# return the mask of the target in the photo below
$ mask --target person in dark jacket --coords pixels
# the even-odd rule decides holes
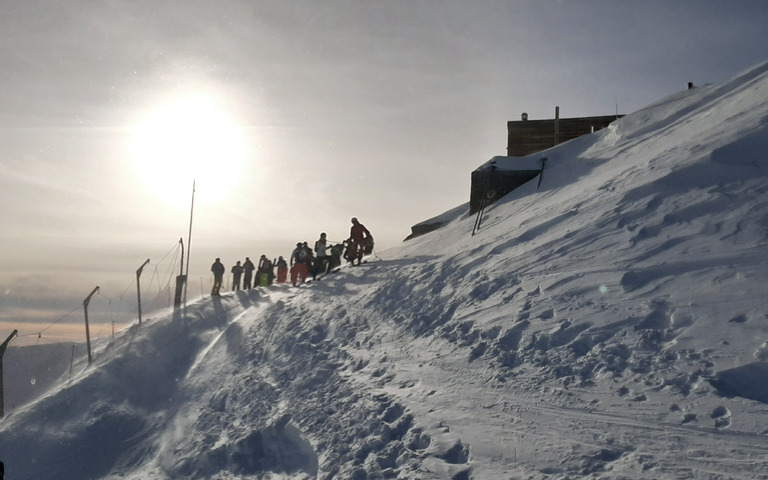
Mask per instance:
[[[248,290],[252,288],[252,277],[255,267],[251,260],[247,256],[243,265],[244,279],[243,289]]]
[[[268,286],[272,284],[274,278],[273,265],[271,261],[265,255],[261,255],[258,266],[257,271],[257,280],[256,282],[257,286]]]
[[[315,280],[318,274],[322,275],[327,273],[328,265],[327,244],[326,233],[321,233],[319,239],[315,242],[314,249],[314,255],[315,261],[311,272],[313,280]]]
[[[367,244],[371,245],[372,250],[373,240],[372,236],[366,227],[360,223],[356,217],[351,218],[352,226],[350,232],[350,236],[348,240],[350,247],[350,254],[348,259],[353,266],[356,259],[359,266],[366,249]]]
[[[344,243],[340,243],[334,245],[330,247],[330,253],[328,265],[328,273],[332,272],[341,266],[341,258],[344,251]]]
[[[291,261],[292,266],[291,271],[291,283],[295,286],[306,281],[309,271],[309,266],[312,261],[312,252],[305,242],[303,243],[297,243],[297,248],[292,252]]]
[[[220,295],[220,290],[222,283],[224,274],[226,270],[223,264],[221,263],[220,258],[217,257],[211,267],[211,270],[214,276],[214,280],[211,295],[216,296]]]
[[[241,264],[241,262],[237,261],[235,266],[232,267],[231,271],[233,275],[233,281],[232,290],[235,291],[240,289],[240,284],[242,275],[244,268]]]

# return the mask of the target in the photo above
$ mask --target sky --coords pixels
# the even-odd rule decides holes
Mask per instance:
[[[442,228],[368,257],[362,266],[342,266],[337,272],[296,287],[279,285],[194,299],[184,313],[162,316],[93,342],[92,363],[83,343],[8,347],[3,359],[5,415],[0,421],[0,453],[8,478],[73,480],[276,479],[568,480],[764,479],[768,454],[768,296],[768,61],[722,82],[670,95],[602,130],[548,150],[545,173],[487,207],[480,229],[470,236],[476,218],[455,210]],[[515,165],[507,159],[497,162],[501,170]]]
[[[0,252],[0,325],[31,334],[66,328],[82,330],[79,305],[97,284],[101,287],[93,303],[101,312],[92,321],[109,325],[115,310],[134,308],[135,270],[147,259],[158,293],[179,266],[179,239],[190,256],[190,285],[205,285],[213,259],[220,256],[227,268],[245,257],[288,255],[297,241],[313,242],[325,231],[333,242],[347,238],[352,215],[372,230],[379,251],[396,245],[410,233],[410,226],[468,201],[470,172],[492,156],[506,154],[506,122],[526,111],[531,119],[551,118],[557,105],[563,117],[628,113],[693,84],[713,83],[765,60],[767,5],[761,1],[505,1],[331,2],[187,1],[15,1],[0,2],[0,181],[2,241]],[[193,179],[196,197],[190,239],[189,230]]]

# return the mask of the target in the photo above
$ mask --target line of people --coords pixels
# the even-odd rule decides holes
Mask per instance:
[[[341,265],[342,256],[351,265],[359,265],[362,261],[363,256],[372,253],[374,245],[373,237],[366,227],[353,216],[349,239],[329,246],[326,233],[322,233],[314,245],[314,249],[310,248],[306,242],[298,242],[288,261],[281,256],[272,262],[263,254],[255,266],[248,256],[243,263],[239,261],[231,268],[233,291],[240,290],[242,280],[242,289],[248,290],[254,287],[272,285],[275,281],[279,284],[287,283],[289,272],[291,284],[296,286],[306,281],[311,274],[313,281],[318,277],[337,270]],[[211,295],[219,295],[226,269],[218,257],[211,267],[214,279]]]

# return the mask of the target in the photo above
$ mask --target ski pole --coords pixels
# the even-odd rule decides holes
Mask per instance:
[[[541,159],[541,167],[539,176],[539,180],[537,186],[537,191],[538,191],[542,181],[543,175],[543,174],[547,160],[548,160],[546,156]]]
[[[488,178],[483,193],[480,208],[477,215],[471,236],[474,236],[481,223],[482,215],[487,202],[488,193],[490,186],[493,174],[496,168],[495,163],[496,162],[492,162]]]

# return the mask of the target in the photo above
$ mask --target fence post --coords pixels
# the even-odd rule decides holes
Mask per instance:
[[[140,278],[142,272],[144,267],[151,261],[148,258],[139,268],[136,272],[137,293],[138,297],[138,317],[139,325],[141,325],[142,321],[141,299]]]
[[[179,241],[181,251],[180,272],[176,278],[176,282],[174,298],[173,305],[174,313],[178,310],[181,305],[182,301],[182,294],[186,287],[187,277],[184,273],[184,247],[183,238],[180,238]]]
[[[98,291],[100,287],[96,286],[90,294],[86,298],[83,302],[86,333],[87,351],[89,365],[92,361],[92,356],[90,338],[89,328],[88,313],[88,305],[92,296]]]
[[[3,379],[3,375],[2,358],[10,341],[18,334],[17,330],[13,330],[11,334],[0,346],[0,418],[4,418],[4,398]]]

